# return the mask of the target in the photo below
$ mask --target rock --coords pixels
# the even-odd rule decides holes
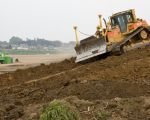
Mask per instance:
[[[84,84],[88,82],[89,81],[85,80],[83,80],[79,83]]]
[[[7,105],[5,109],[7,110],[5,111],[9,111],[12,110],[16,108],[15,105],[11,104],[12,105]]]
[[[145,98],[143,107],[144,107],[145,110],[149,110],[150,108],[150,99],[146,98]]]
[[[76,79],[73,79],[69,82],[72,83],[78,83],[80,81]]]
[[[121,100],[121,98],[117,97],[113,99],[117,102],[120,102]]]
[[[115,103],[109,103],[106,108],[107,109],[112,109],[117,107],[117,104]]]
[[[86,70],[90,70],[90,68],[85,68]]]
[[[63,83],[63,87],[64,85],[65,87],[70,85],[70,81],[66,81]]]
[[[33,120],[34,119],[38,119],[38,114],[36,113],[31,113],[29,119]]]

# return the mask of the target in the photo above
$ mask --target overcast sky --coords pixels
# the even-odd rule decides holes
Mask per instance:
[[[72,28],[73,28],[74,24],[78,26],[80,31],[82,31],[88,34],[93,34],[95,31],[95,29],[98,24],[98,14],[102,14],[106,18],[116,12],[133,8],[135,8],[138,16],[144,19],[146,19],[150,24],[149,5],[150,7],[149,0],[0,0],[0,41],[7,41],[13,36],[18,36],[24,39],[29,38],[44,38],[50,40],[60,40],[64,42],[73,41],[75,40],[74,32]],[[87,36],[85,36],[79,35],[80,38],[85,37]]]

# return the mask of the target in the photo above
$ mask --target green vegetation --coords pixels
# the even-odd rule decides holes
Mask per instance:
[[[14,44],[19,45],[24,42],[23,41],[21,38],[13,36],[9,41],[9,44]]]
[[[96,120],[107,120],[110,116],[111,115],[107,112],[99,111],[101,112],[97,112],[95,116]]]
[[[43,54],[54,54],[59,53],[59,51],[53,50],[46,51],[40,50],[5,50],[6,53],[10,55],[30,55]]]
[[[41,114],[40,116],[40,120],[80,120],[79,113],[71,106],[70,105],[70,104],[64,101],[60,100],[54,100],[54,101],[50,103],[47,107],[43,109]]]
[[[53,41],[42,39],[36,38],[38,39],[28,39],[28,38],[25,40],[24,40],[21,38],[14,36],[9,40],[9,44],[12,45],[17,45],[15,46],[19,45],[19,46],[23,44],[23,45],[30,46],[44,46],[49,47],[47,46],[55,47],[59,47],[63,45],[63,43],[62,42],[57,40]]]

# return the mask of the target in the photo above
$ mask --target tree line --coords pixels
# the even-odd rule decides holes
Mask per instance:
[[[32,39],[26,38],[28,39],[24,40],[23,39],[19,37],[13,36],[13,38],[12,36],[8,42],[4,41],[5,42],[0,41],[0,48],[4,48],[3,47],[7,48],[11,48],[11,46],[18,46],[22,45],[31,46],[39,46],[50,47],[48,46],[55,47],[59,47],[63,46],[67,45],[65,46],[69,45],[73,46],[75,44],[74,42],[64,43],[58,40],[51,41],[49,40],[37,38],[38,39]]]

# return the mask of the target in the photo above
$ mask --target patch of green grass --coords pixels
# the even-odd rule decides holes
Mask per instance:
[[[74,108],[68,103],[64,101],[60,100],[56,100],[52,101],[45,109],[44,107],[40,116],[40,120],[81,120],[79,114],[75,109],[76,108]]]
[[[97,112],[95,116],[96,120],[106,120],[111,116],[110,113],[101,111],[99,112]]]
[[[15,55],[30,55],[43,54],[55,54],[60,52],[56,50],[43,51],[45,50],[6,50],[4,51],[8,54]]]

